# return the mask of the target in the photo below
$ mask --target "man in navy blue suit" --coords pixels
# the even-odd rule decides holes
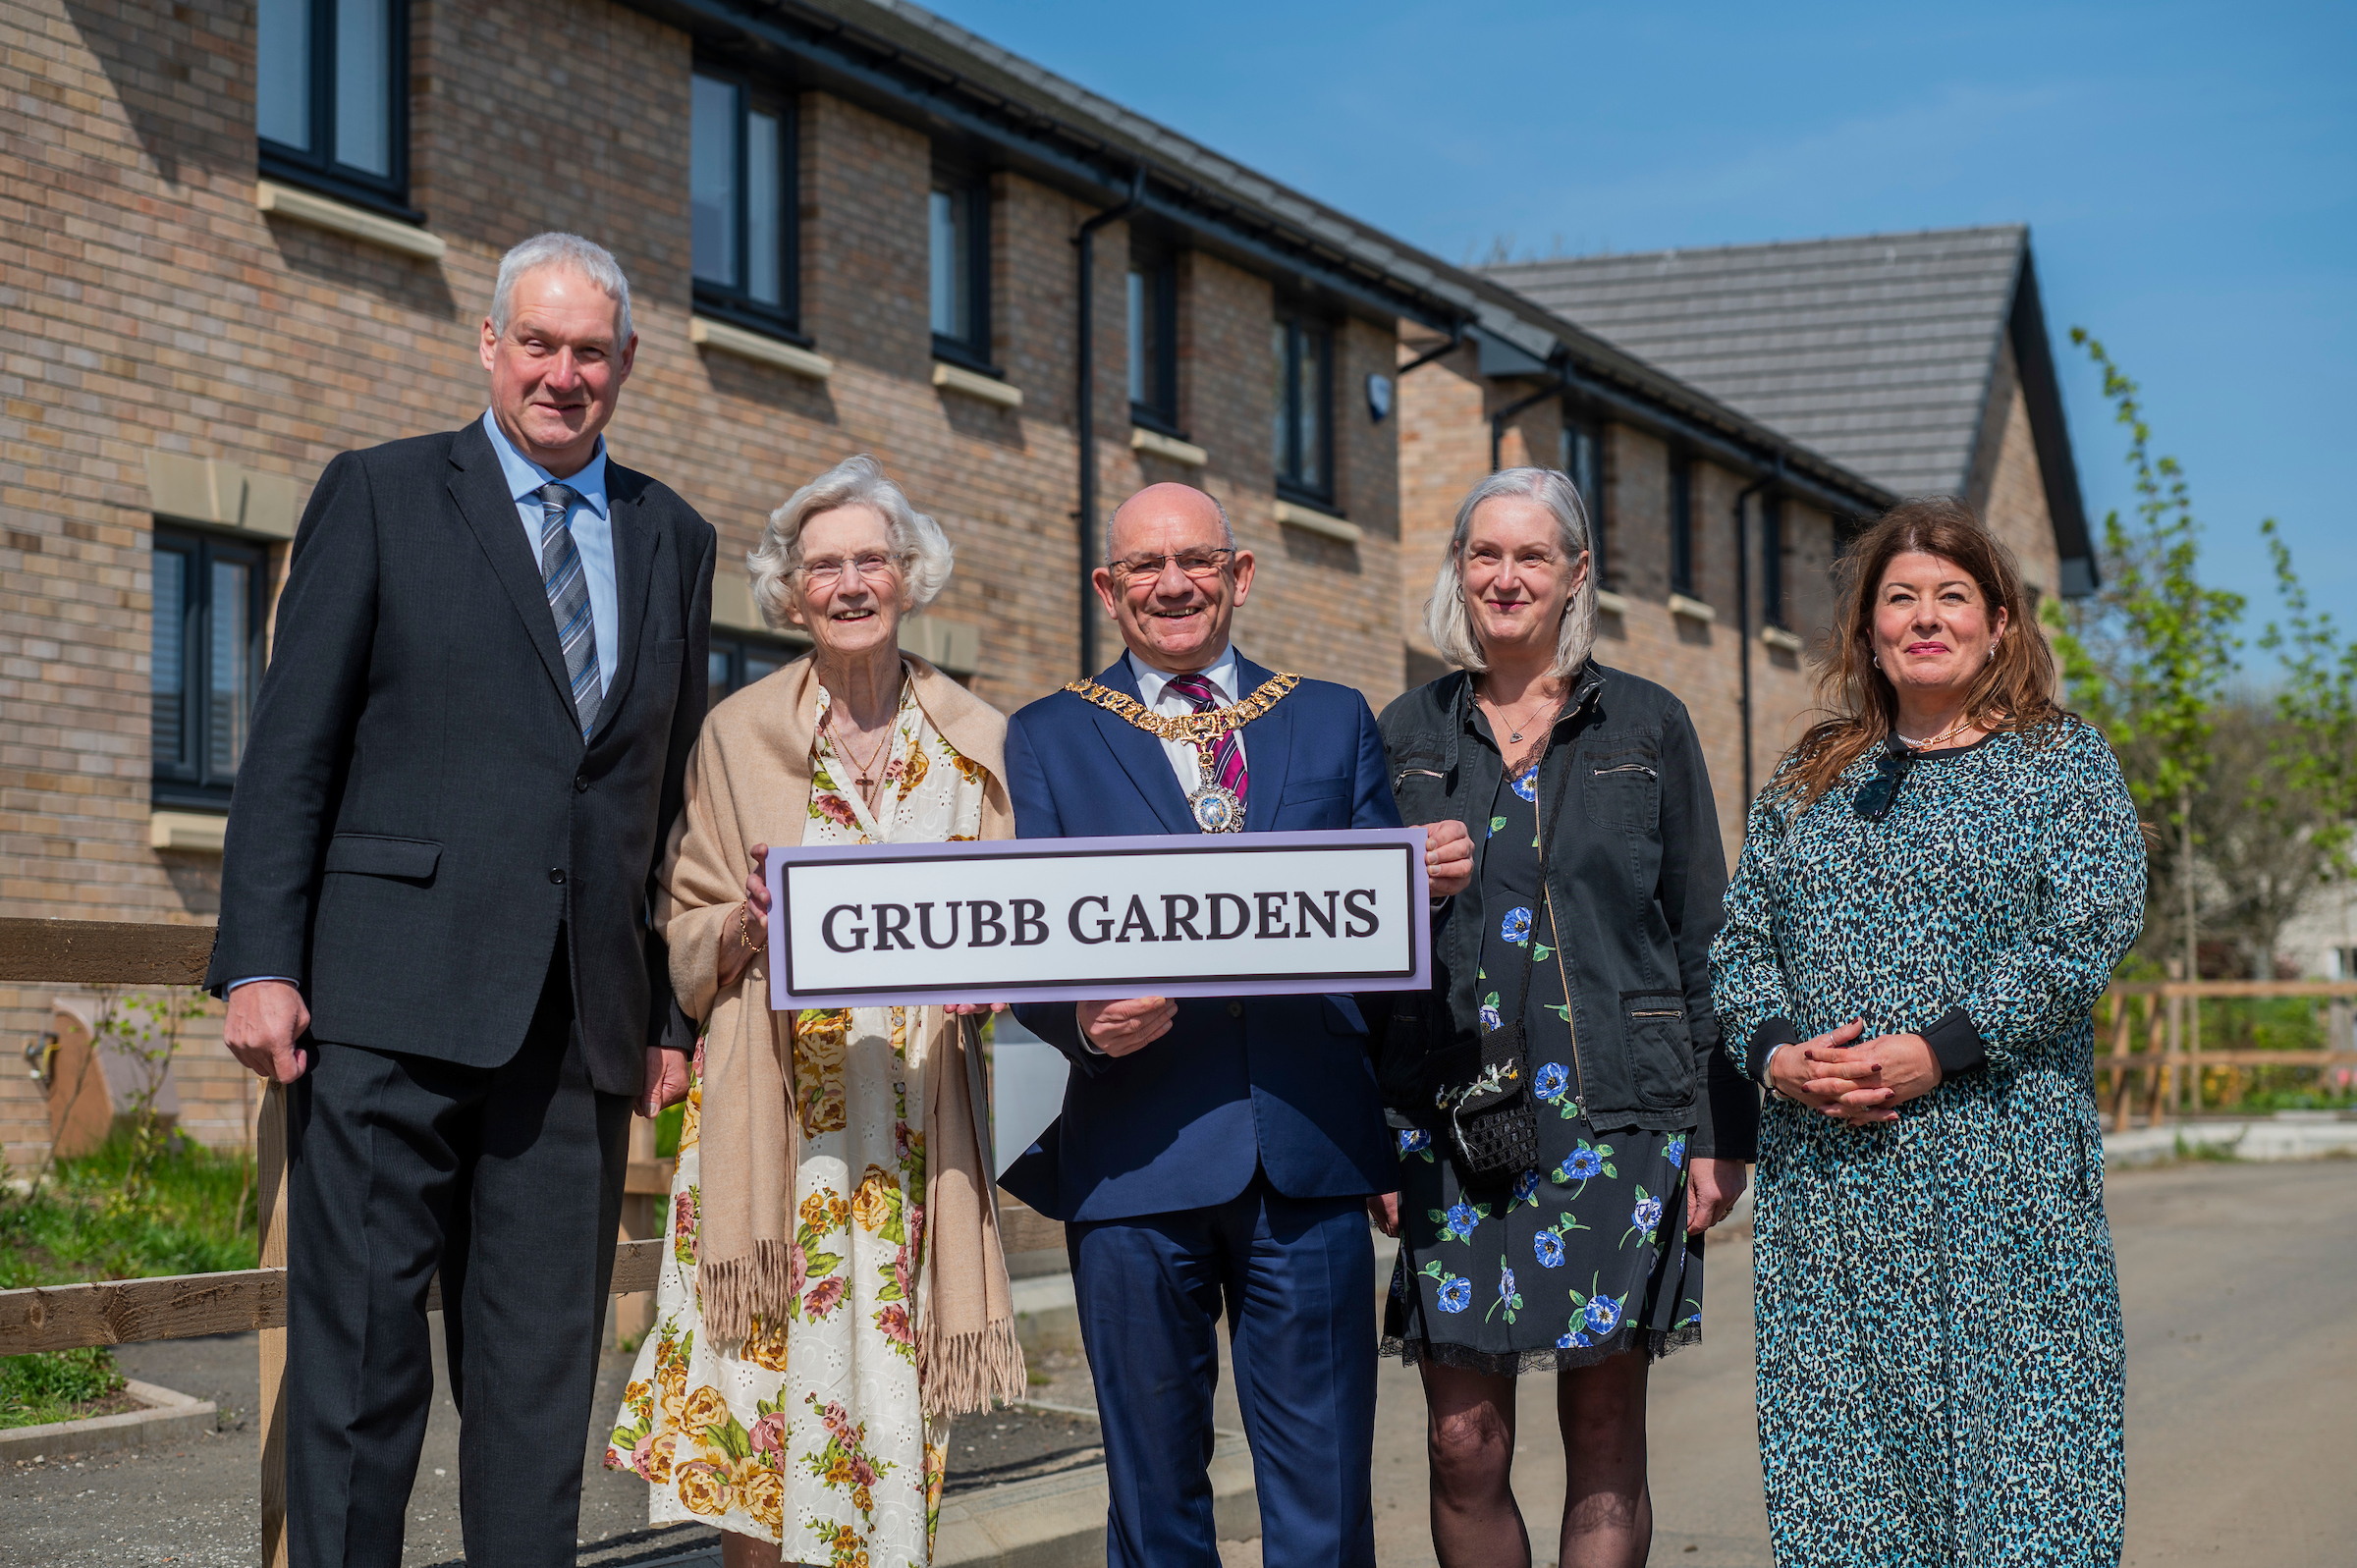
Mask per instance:
[[[1347,995],[1023,1004],[1020,1020],[1074,1063],[1061,1118],[1005,1177],[1007,1190],[1066,1224],[1081,1330],[1098,1391],[1111,1488],[1107,1553],[1110,1568],[1218,1564],[1209,1475],[1219,1317],[1229,1317],[1240,1407],[1253,1450],[1266,1564],[1370,1565],[1375,1284],[1365,1202],[1397,1189],[1396,1164],[1356,1005]],[[1012,719],[1006,756],[1019,838],[1173,835],[1221,830],[1239,803],[1245,833],[1398,826],[1376,720],[1355,689],[1304,679],[1219,742],[1208,758],[1069,689],[1027,706]],[[1234,653],[1228,630],[1254,575],[1216,500],[1185,485],[1159,484],[1133,495],[1116,514],[1094,585],[1128,649],[1096,682],[1161,716],[1215,711],[1246,702],[1273,675]],[[1471,850],[1460,830],[1427,851],[1436,896],[1456,891],[1470,874]]]

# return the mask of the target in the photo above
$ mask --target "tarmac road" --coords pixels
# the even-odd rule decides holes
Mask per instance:
[[[2250,1561],[2275,1568],[2345,1568],[2357,1553],[2357,1164],[2354,1161],[2293,1163],[2195,1163],[2111,1174],[2108,1200],[2121,1268],[2128,1341],[2128,1568]],[[96,1456],[0,1472],[0,1564],[62,1568],[169,1563],[244,1568],[253,1562],[254,1435],[246,1428],[148,1457]],[[1704,1341],[1655,1368],[1651,1415],[1657,1563],[1692,1568],[1770,1568],[1753,1420],[1748,1239],[1730,1234],[1712,1242]],[[1386,1568],[1429,1566],[1421,1393],[1413,1374],[1393,1365],[1382,1373],[1375,1479],[1379,1555]],[[129,1374],[250,1413],[255,1387],[253,1340],[242,1337],[126,1347],[119,1355]],[[1551,1559],[1563,1477],[1545,1379],[1531,1379],[1515,1482],[1544,1565]],[[584,1562],[614,1563],[672,1543],[645,1536],[643,1491],[629,1477],[586,1475]],[[449,1469],[450,1412],[438,1407],[414,1499],[407,1561],[421,1567],[455,1558],[455,1482],[432,1472]],[[1257,1564],[1257,1542],[1223,1547],[1231,1564]]]

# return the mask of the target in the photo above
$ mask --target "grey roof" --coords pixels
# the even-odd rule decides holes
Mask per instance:
[[[2001,226],[1510,263],[1480,269],[1488,276],[1839,463],[1902,494],[1962,493],[1967,485],[1997,357],[2004,341],[2029,242],[2025,226]]]

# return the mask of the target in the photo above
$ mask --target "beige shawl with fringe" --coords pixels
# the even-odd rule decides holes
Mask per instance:
[[[708,1024],[700,1123],[702,1181],[697,1277],[705,1330],[717,1345],[741,1342],[755,1314],[778,1324],[789,1306],[800,1133],[791,1103],[791,1016],[770,1011],[765,951],[726,990],[716,983],[720,942],[738,940],[733,924],[755,844],[799,844],[809,809],[816,684],[813,663],[804,657],[725,700],[707,718],[686,774],[685,803],[658,881],[653,922],[669,946],[675,995],[689,1016]],[[922,1313],[917,1328],[917,1361],[924,1412],[937,1417],[985,1410],[993,1399],[1019,1400],[1027,1389],[998,1224],[979,1054],[963,1022],[928,1005],[913,1020],[927,1041],[921,1080],[926,1163]],[[987,770],[980,837],[989,840],[1014,836],[1004,767],[1005,718],[922,660],[904,655],[925,717],[959,753]]]

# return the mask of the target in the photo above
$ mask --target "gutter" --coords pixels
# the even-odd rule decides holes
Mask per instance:
[[[1096,444],[1094,430],[1093,276],[1093,238],[1098,229],[1135,213],[1142,205],[1147,169],[1141,161],[1133,170],[1128,197],[1081,222],[1072,240],[1077,255],[1076,349],[1077,524],[1079,576],[1078,637],[1080,674],[1084,679],[1096,675],[1096,608],[1094,578],[1096,546]]]

